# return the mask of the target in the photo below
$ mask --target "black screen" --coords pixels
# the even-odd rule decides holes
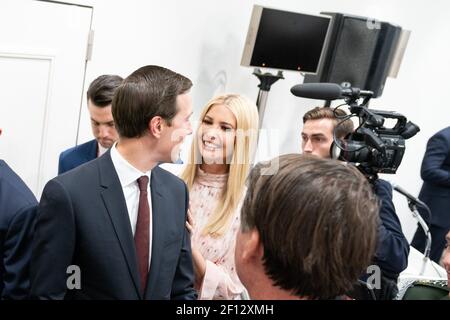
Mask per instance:
[[[262,12],[261,18],[251,60],[250,65],[255,66],[279,69],[302,71],[316,74],[322,50],[330,21],[328,18],[296,13],[264,8]]]

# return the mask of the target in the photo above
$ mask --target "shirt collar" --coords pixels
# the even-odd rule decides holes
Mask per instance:
[[[150,182],[151,174],[151,170],[145,173],[142,172],[133,166],[125,159],[121,155],[116,148],[117,142],[115,142],[111,149],[111,158],[114,166],[118,175],[122,188],[127,186],[131,184],[131,183],[135,183],[138,178],[144,175],[148,176]]]
[[[100,143],[96,143],[98,144],[98,149],[97,147],[98,153],[98,157],[102,156],[108,149],[103,147]]]

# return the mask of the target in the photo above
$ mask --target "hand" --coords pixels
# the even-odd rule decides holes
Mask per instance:
[[[195,224],[194,221],[192,214],[190,210],[191,209],[188,209],[186,225],[186,227],[191,235],[192,236],[194,229]]]
[[[206,270],[206,262],[199,250],[195,246],[193,242],[191,245],[193,263],[195,276],[195,283],[194,285],[197,290],[200,290]],[[193,216],[191,211],[189,207],[187,214],[186,228],[187,228],[192,238],[194,230],[195,224]]]
[[[199,250],[194,247],[192,249],[193,267],[194,265],[195,280],[194,287],[198,290],[200,290],[202,286],[203,281],[206,271],[206,262]]]

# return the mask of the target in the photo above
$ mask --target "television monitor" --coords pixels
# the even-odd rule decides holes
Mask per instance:
[[[407,41],[407,33],[402,37],[402,28],[396,25],[366,17],[357,16],[343,13],[329,12],[321,12],[332,17],[330,31],[323,57],[322,62],[316,75],[306,75],[303,83],[328,82],[335,83],[345,86],[356,87],[365,90],[374,91],[374,98],[381,96],[385,85],[386,79],[389,75],[396,76]],[[399,38],[406,38],[400,42]]]
[[[282,70],[290,70],[313,74],[317,73],[320,63],[322,54],[330,25],[331,17],[327,16],[313,15],[279,10],[255,5],[253,10],[242,57],[241,65],[246,66],[261,67]]]

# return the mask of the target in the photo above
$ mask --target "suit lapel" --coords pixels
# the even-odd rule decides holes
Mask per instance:
[[[164,245],[164,238],[165,230],[167,230],[167,225],[170,224],[168,213],[165,205],[165,201],[168,201],[167,191],[159,174],[160,169],[162,168],[156,167],[152,170],[151,179],[152,214],[152,242],[151,265],[150,265],[148,281],[145,297],[147,298],[153,294],[152,289],[156,288],[156,283],[160,274],[161,263],[164,252],[163,253]]]
[[[98,150],[98,143],[96,139],[92,140],[89,146],[89,150],[87,155],[86,153],[86,159],[89,161],[97,158]]]
[[[140,288],[136,252],[126,204],[120,182],[112,162],[109,149],[105,154],[105,155],[99,158],[100,184],[102,188],[101,195],[105,206],[108,212],[114,228],[117,237],[120,243],[121,248],[127,262],[129,271],[139,296],[141,296],[139,288]]]

